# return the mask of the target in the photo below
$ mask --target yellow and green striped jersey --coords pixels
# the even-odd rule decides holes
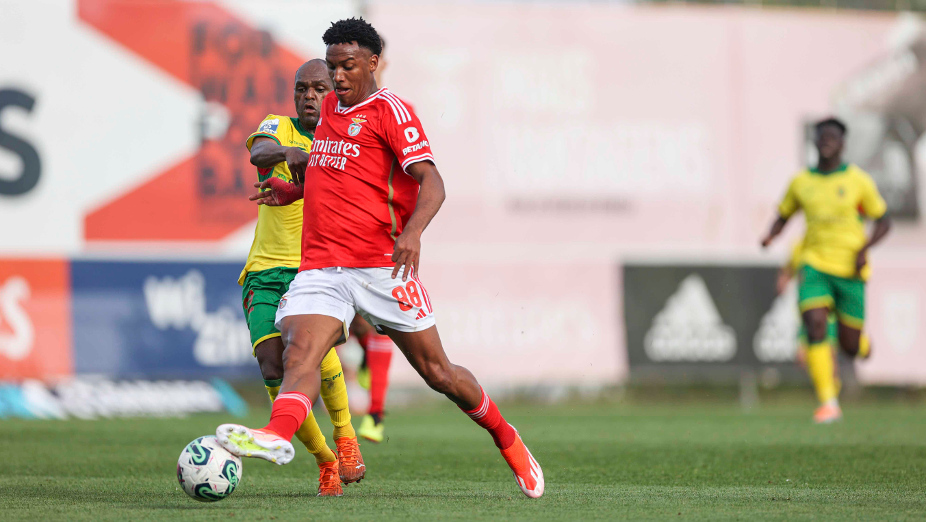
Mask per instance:
[[[258,218],[253,242],[244,268],[239,277],[238,284],[242,285],[247,273],[278,267],[287,267],[298,268],[301,260],[301,244],[303,217],[303,201],[299,200],[291,205],[279,207],[258,206]],[[272,139],[282,146],[297,147],[309,153],[313,139],[313,133],[303,129],[298,119],[271,114],[263,119],[257,131],[249,136],[246,143],[249,151],[255,138],[264,137]],[[285,161],[270,168],[258,168],[258,180],[263,181],[272,176],[291,182],[292,176]]]

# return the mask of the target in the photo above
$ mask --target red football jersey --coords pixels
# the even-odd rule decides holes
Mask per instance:
[[[409,165],[421,161],[433,161],[430,145],[418,119],[409,106],[387,89],[381,88],[363,102],[350,107],[342,107],[333,91],[323,101],[305,178],[305,192],[301,270],[338,266],[355,268],[391,266],[395,240],[402,232],[416,205],[419,188],[418,183],[405,172]]]

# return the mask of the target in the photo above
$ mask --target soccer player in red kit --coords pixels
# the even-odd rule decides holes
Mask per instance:
[[[218,442],[235,455],[257,457],[284,465],[295,455],[290,439],[306,417],[320,388],[319,364],[329,348],[345,339],[348,326],[356,312],[392,339],[431,388],[445,395],[491,435],[525,495],[536,499],[544,493],[543,470],[527,449],[516,430],[506,421],[469,371],[448,361],[436,328],[430,298],[418,275],[421,235],[445,199],[443,181],[436,167],[427,138],[416,115],[390,90],[377,87],[374,77],[382,47],[377,31],[361,18],[334,22],[323,36],[329,73],[336,91],[324,99],[302,191],[272,178],[260,184],[265,191],[251,198],[262,204],[282,206],[304,197],[302,260],[299,273],[281,300],[275,321],[284,341],[284,379],[267,425],[257,430],[230,423],[217,427]]]
[[[364,352],[363,360],[357,375],[357,382],[369,391],[369,404],[367,414],[362,419],[356,434],[369,441],[379,443],[385,439],[384,432],[385,401],[389,383],[389,373],[394,345],[389,337],[380,333],[361,317],[357,315],[350,326],[350,334],[355,336]],[[383,74],[387,67],[387,61],[385,57],[386,41],[381,38],[382,47],[374,77],[377,86],[383,86]],[[406,102],[405,106],[410,112],[414,112],[413,107]]]

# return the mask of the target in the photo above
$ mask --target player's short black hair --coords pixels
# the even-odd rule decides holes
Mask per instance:
[[[815,131],[819,132],[823,127],[828,126],[834,126],[838,128],[844,136],[847,132],[847,127],[844,122],[834,117],[830,117],[817,122],[814,126]]]
[[[383,41],[373,26],[371,25],[362,18],[350,18],[333,22],[323,35],[323,42],[327,45],[332,45],[356,42],[358,46],[366,49],[375,55],[381,55],[383,48]]]

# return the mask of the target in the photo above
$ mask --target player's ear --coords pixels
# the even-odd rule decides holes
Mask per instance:
[[[378,67],[379,63],[379,57],[380,56],[373,54],[370,59],[370,72],[372,73],[376,71]]]

